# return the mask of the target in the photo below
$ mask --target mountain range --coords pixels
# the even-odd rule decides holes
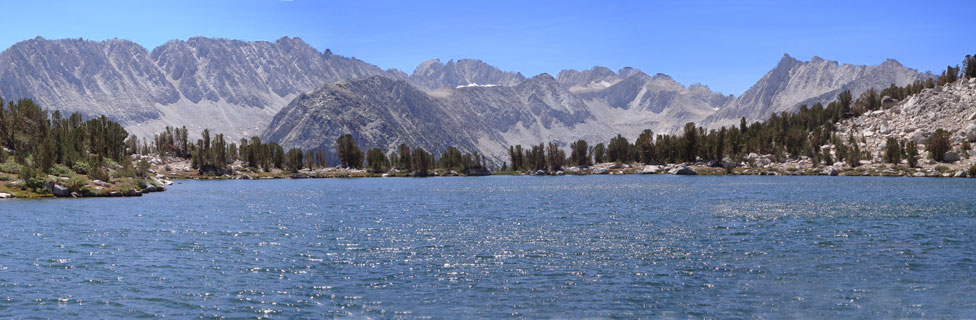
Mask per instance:
[[[207,128],[234,139],[256,135],[287,147],[331,147],[338,135],[351,132],[362,146],[390,148],[402,142],[438,153],[451,144],[465,151],[478,151],[496,160],[503,159],[509,145],[555,141],[563,145],[579,139],[602,142],[619,133],[633,140],[644,128],[667,134],[692,121],[712,128],[737,123],[742,116],[751,121],[763,120],[775,112],[792,111],[802,104],[827,103],[845,89],[856,95],[871,88],[903,85],[933,76],[888,60],[876,66],[846,65],[816,57],[804,62],[785,55],[778,64],[740,97],[718,93],[699,83],[686,86],[663,74],[650,75],[630,67],[615,71],[598,66],[588,70],[563,70],[556,75],[542,74],[531,77],[499,69],[477,59],[424,61],[410,75],[395,69],[386,70],[358,59],[318,51],[298,38],[283,37],[273,42],[217,39],[199,37],[168,42],[150,51],[131,41],[113,39],[99,42],[79,39],[48,40],[40,37],[20,42],[0,53],[0,96],[6,99],[32,98],[47,108],[91,116],[105,115],[122,123],[132,133],[146,138],[168,126],[185,126],[195,133]]]

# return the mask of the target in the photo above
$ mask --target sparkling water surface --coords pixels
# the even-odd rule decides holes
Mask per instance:
[[[334,179],[238,181],[185,181],[166,192],[135,198],[0,201],[0,318],[226,317],[311,318],[604,318],[665,317],[692,318],[972,318],[976,313],[976,179],[810,177],[634,176]]]

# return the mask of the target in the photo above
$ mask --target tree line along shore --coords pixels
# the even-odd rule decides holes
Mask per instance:
[[[766,121],[747,123],[744,117],[738,125],[709,130],[688,122],[678,134],[658,134],[646,129],[632,142],[621,135],[595,145],[580,139],[565,146],[555,142],[529,146],[510,146],[507,160],[499,166],[477,152],[464,152],[452,146],[437,154],[403,144],[391,151],[372,147],[364,152],[349,133],[335,140],[334,166],[324,148],[286,150],[275,142],[264,142],[257,137],[232,141],[204,129],[197,140],[191,142],[187,128],[169,128],[147,140],[130,135],[119,124],[103,116],[87,119],[76,113],[65,118],[59,111],[49,112],[28,99],[0,103],[0,198],[87,197],[135,196],[164,190],[175,179],[226,179],[433,176],[479,176],[495,174],[513,175],[654,174],[836,175],[976,177],[976,163],[971,143],[976,141],[976,129],[969,133],[938,129],[921,140],[889,136],[880,150],[867,150],[864,138],[841,130],[843,121],[881,112],[920,92],[955,85],[972,89],[976,79],[976,57],[966,56],[962,67],[947,67],[937,79],[916,82],[903,87],[893,86],[879,90],[870,89],[856,98],[848,90],[826,105],[801,106],[797,112],[773,114]]]

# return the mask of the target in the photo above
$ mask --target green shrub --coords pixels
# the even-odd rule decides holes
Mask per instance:
[[[83,176],[75,174],[70,177],[66,184],[67,187],[73,190],[78,190],[88,185],[89,185],[89,180]]]
[[[12,180],[12,177],[8,175],[2,174],[0,174],[0,181],[8,181]]]
[[[942,165],[939,165],[934,168],[937,172],[944,173],[950,171],[950,168],[946,166]]]
[[[61,177],[70,177],[74,175],[74,171],[66,166],[61,164],[54,164],[49,170],[49,172],[53,175]]]
[[[972,178],[976,178],[976,164],[974,164],[967,170],[968,176],[968,177]]]
[[[151,167],[151,166],[145,159],[141,159],[136,165],[136,175],[140,177],[146,177],[146,175]]]
[[[111,178],[107,171],[103,167],[99,166],[92,166],[89,171],[88,175],[90,179],[103,181],[109,183],[111,182]]]
[[[14,161],[13,157],[8,157],[5,162],[3,162],[0,166],[0,172],[9,173],[11,173],[15,174],[20,172],[21,170],[21,165],[20,165]]]
[[[20,178],[24,181],[25,187],[29,189],[39,193],[43,193],[46,189],[46,175],[33,168],[27,166],[23,166],[19,174]]]
[[[76,161],[72,167],[73,171],[79,174],[87,174],[90,167],[88,163],[83,161]]]
[[[121,165],[113,160],[109,158],[105,158],[104,160],[103,158],[103,165],[105,168],[112,169],[116,169],[121,167]]]
[[[111,172],[111,177],[116,179],[127,178],[135,177],[136,176],[135,172],[136,171],[131,168],[121,168]]]

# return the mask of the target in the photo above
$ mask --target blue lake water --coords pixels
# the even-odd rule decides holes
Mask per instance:
[[[338,179],[237,181],[186,181],[163,192],[136,198],[0,201],[0,317],[68,318],[166,316],[186,317],[355,318],[551,318],[659,317],[698,318],[970,318],[976,315],[976,179],[829,177],[779,177],[633,176]]]

